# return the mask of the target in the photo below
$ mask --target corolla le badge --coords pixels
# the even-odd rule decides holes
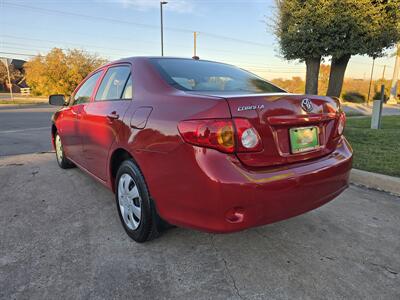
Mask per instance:
[[[313,105],[310,99],[306,98],[301,101],[301,106],[303,110],[307,112],[311,112],[313,109]]]
[[[238,109],[239,113],[240,111],[255,110],[259,110],[264,109],[264,105],[263,104],[261,105],[256,105],[242,106],[238,107],[237,111]]]

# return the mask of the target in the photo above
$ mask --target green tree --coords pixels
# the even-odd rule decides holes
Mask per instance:
[[[326,34],[331,38],[326,40],[326,44],[327,54],[332,56],[331,70],[327,95],[339,97],[341,93],[345,73],[349,60],[352,55],[367,55],[375,58],[383,56],[386,49],[392,47],[400,38],[400,0],[330,0],[326,2],[331,13],[327,19],[329,20],[329,25],[326,29]]]
[[[77,49],[63,51],[62,49],[54,48],[45,56],[39,55],[34,57],[25,64],[26,80],[31,89],[33,94],[38,95],[42,95],[59,94],[70,95],[78,84],[92,71],[105,63],[105,60]]]
[[[333,96],[340,96],[345,72],[351,55],[368,55],[375,58],[384,55],[385,49],[394,45],[400,38],[400,0],[277,0],[278,8],[278,17],[276,22],[275,31],[278,38],[282,54],[287,59],[298,59],[305,62],[307,67],[306,82],[306,93],[317,94],[319,67],[322,57],[332,56],[331,69],[327,94]]]
[[[326,0],[276,0],[278,8],[278,13],[275,25],[275,33],[279,41],[281,53],[286,59],[291,60],[297,59],[306,63],[306,79],[305,90],[307,94],[318,94],[318,79],[321,59],[326,53],[326,49],[324,41],[326,37],[325,31],[326,21],[327,8],[325,4]]]

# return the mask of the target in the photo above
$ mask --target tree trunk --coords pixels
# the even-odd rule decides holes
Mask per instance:
[[[315,58],[309,58],[305,60],[306,64],[306,80],[305,93],[308,94],[312,94],[317,95],[318,93],[318,81],[321,58],[322,57],[319,57]]]
[[[330,73],[328,90],[327,91],[327,96],[329,96],[340,97],[340,96],[342,89],[344,78],[345,72],[351,55],[343,55],[345,56],[337,57],[332,57],[331,69]]]

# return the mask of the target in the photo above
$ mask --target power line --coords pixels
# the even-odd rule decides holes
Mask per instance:
[[[151,29],[159,30],[159,26],[129,21],[97,16],[83,14],[71,12],[62,11],[53,9],[41,8],[33,6],[28,5],[24,5],[7,2],[1,2],[6,6],[29,9],[37,11],[41,13],[49,14],[57,14],[73,16],[88,19],[88,18],[99,21],[104,21],[113,23],[128,24]],[[272,45],[252,41],[244,40],[232,37],[201,31],[188,29],[184,29],[172,27],[165,27],[165,29],[173,31],[188,33],[192,33],[194,31],[200,32],[210,37],[221,39],[229,40],[235,42],[250,44],[257,46],[267,47]]]
[[[94,20],[111,22],[112,23],[116,23],[134,25],[140,27],[148,28],[153,29],[159,29],[159,27],[154,25],[147,24],[129,21],[110,18],[83,14],[79,13],[69,12],[52,9],[36,7],[34,6],[18,4],[7,2],[2,2],[6,6],[10,6],[19,8],[23,8],[37,11],[41,13],[48,14],[52,14],[56,13],[57,14],[66,15],[83,18],[87,19],[89,18]],[[192,32],[191,30],[185,29],[174,28],[170,28],[170,30],[185,32]]]
[[[260,67],[256,68],[247,68],[249,69],[256,72],[263,72],[277,74],[302,74],[305,72],[287,71],[272,71],[267,68],[263,68]],[[4,52],[0,51],[0,54],[13,55],[23,56],[28,57],[34,57],[38,55],[28,53],[12,52]]]
[[[132,52],[132,50],[130,49],[113,48],[105,47],[89,44],[85,44],[73,42],[58,41],[42,39],[32,38],[23,37],[19,36],[16,36],[4,34],[1,36],[4,37],[21,40],[29,40],[33,41],[46,42],[62,44],[68,44],[75,45],[80,47],[84,46],[85,47],[90,47],[95,48],[108,50],[123,51]]]
[[[250,55],[252,56],[265,57],[265,55],[257,53],[239,51],[235,50],[218,49],[214,48],[203,47],[199,44],[199,48],[203,50],[210,50],[215,52],[228,53],[236,53]],[[114,36],[107,36],[107,39],[119,40],[125,40],[126,38],[127,37],[123,37],[112,35]],[[74,32],[68,31],[70,34],[86,36],[92,36],[92,34],[86,34],[82,32]],[[144,41],[142,40],[138,42],[140,43],[144,43],[153,45],[158,44],[156,41]],[[210,36],[214,38],[224,38],[224,37],[217,35],[213,34],[203,33],[204,34]],[[180,43],[173,43],[174,45],[184,47],[188,47],[188,45]],[[42,27],[38,26],[35,24],[34,28],[38,28],[47,29],[46,27]],[[237,39],[232,38],[234,39],[229,38],[230,39],[239,42],[243,40]],[[13,27],[14,29],[15,25],[13,24],[4,24],[3,22],[4,25],[8,25]],[[225,39],[229,39],[226,36]]]
[[[204,47],[200,46],[198,48],[204,51],[204,50],[208,50],[219,53],[228,53],[243,54],[248,55],[254,57],[254,56],[261,57],[265,57],[265,55],[257,53],[250,52],[246,52],[234,50],[219,49],[213,48]],[[113,37],[107,36],[107,39],[120,41],[126,39],[126,37],[119,37],[114,35]],[[140,40],[142,41],[135,41],[136,44],[140,43],[144,43],[154,45],[158,45],[158,42],[154,41],[155,42]],[[92,34],[85,34],[81,32],[74,32],[68,31],[68,33],[72,33],[75,35],[88,36],[92,36]],[[175,46],[186,47],[189,49],[190,45],[179,43],[175,43],[174,41],[173,45]],[[45,28],[38,26],[34,26],[34,28]],[[166,42],[165,44],[167,45],[171,45],[170,43]],[[6,24],[4,25],[9,25],[15,27],[15,26],[10,24]],[[47,42],[51,42],[53,41],[49,41]]]
[[[33,49],[29,48],[12,46],[2,46],[1,48],[5,49],[30,51]],[[112,53],[104,53],[104,52],[100,54],[102,54],[108,56],[127,56],[125,55],[118,54]],[[90,53],[94,55],[100,55],[98,54],[100,53],[91,51],[83,50],[85,52]],[[41,47],[39,48],[46,49],[45,52],[48,52],[53,48],[49,47]],[[66,50],[70,50],[66,48],[61,48],[57,47],[57,48],[65,51]],[[42,51],[37,51],[37,54],[35,55],[44,55],[40,52]]]
[[[252,64],[248,61],[232,60],[230,61],[213,58],[215,60],[231,64],[236,64],[246,68],[266,70],[270,72],[274,72],[278,73],[282,72],[293,73],[303,73],[304,66],[289,66],[279,65],[279,66],[264,64]],[[19,43],[2,42],[2,47],[5,48],[23,50],[27,50],[29,51],[33,49],[22,47],[18,46],[27,46],[44,49],[48,51],[54,47],[48,46],[49,47],[43,46],[30,45]],[[84,50],[96,54],[102,54],[114,56],[119,55],[125,56],[127,54],[117,53],[101,52],[101,53],[90,51]],[[68,48],[57,47],[63,50],[68,50]],[[41,41],[49,41],[47,40],[40,40]],[[36,40],[38,39],[33,39]]]
[[[37,55],[31,54],[22,53],[10,52],[0,52],[0,54],[12,55],[16,55],[30,57],[34,57]]]

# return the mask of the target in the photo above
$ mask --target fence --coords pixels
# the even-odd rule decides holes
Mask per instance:
[[[30,88],[21,88],[20,93],[21,91],[21,95],[30,95]]]

